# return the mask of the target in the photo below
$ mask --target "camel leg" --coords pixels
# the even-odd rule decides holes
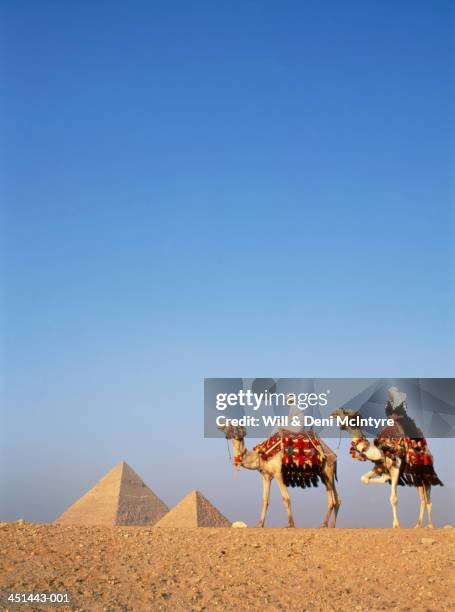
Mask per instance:
[[[328,524],[332,512],[334,513],[334,517],[330,525],[331,528],[335,527],[338,510],[340,505],[340,501],[337,493],[335,485],[334,472],[334,465],[327,465],[324,474],[325,478],[325,485],[327,494],[328,508],[327,512],[321,525],[321,527],[326,528]]]
[[[376,471],[373,469],[366,473],[367,474],[362,475],[360,479],[363,484],[369,484],[370,479],[376,474]]]
[[[341,504],[341,501],[338,494],[335,483],[335,466],[333,466],[332,471],[332,477],[330,483],[332,488],[332,492],[334,505],[333,512],[333,516],[332,520],[330,524],[330,528],[335,528],[337,519],[338,512]]]
[[[386,482],[391,479],[389,474],[383,474],[382,476],[375,478],[373,477],[378,475],[376,468],[368,472],[362,476],[360,480],[364,484],[382,484]]]
[[[264,524],[266,515],[269,503],[270,491],[271,480],[270,476],[264,474],[262,475],[263,483],[263,487],[262,504],[261,515],[257,527],[263,528]]]
[[[327,528],[328,526],[328,522],[334,508],[334,502],[333,493],[331,489],[329,484],[327,482],[326,487],[327,499],[328,505],[328,509],[321,525],[322,528]]]
[[[431,485],[424,485],[425,500],[426,504],[427,513],[428,521],[427,528],[432,528],[434,527],[432,521],[432,512],[431,491]]]
[[[419,486],[421,487],[417,487],[417,489],[420,499],[420,506],[418,519],[415,528],[421,528],[425,509],[425,494],[423,486]]]
[[[393,517],[393,528],[399,528],[400,526],[397,510],[397,503],[398,499],[397,494],[397,489],[399,478],[400,472],[399,467],[394,466],[390,468],[391,485],[391,489],[390,502],[392,507]]]
[[[290,528],[295,527],[294,520],[292,514],[290,497],[286,486],[283,481],[281,474],[277,474],[275,477],[278,486],[280,490],[283,502],[287,512],[288,518],[288,525],[286,525]]]

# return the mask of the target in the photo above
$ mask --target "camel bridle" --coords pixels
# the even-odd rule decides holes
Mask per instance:
[[[246,432],[244,427],[236,427],[230,424],[225,431],[225,435],[227,442],[228,452],[229,458],[229,462],[231,462],[232,458],[229,445],[229,440],[232,439],[239,441],[243,441]],[[240,455],[234,455],[234,460],[233,462],[235,467],[240,467],[242,463],[244,457],[247,451],[245,447]]]

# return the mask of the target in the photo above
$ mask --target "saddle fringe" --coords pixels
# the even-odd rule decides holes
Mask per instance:
[[[306,488],[314,487],[318,487],[319,483],[320,482],[324,483],[324,479],[322,470],[320,466],[314,466],[309,468],[305,466],[299,466],[292,464],[287,465],[283,464],[282,467],[282,474],[284,483],[286,486]]]
[[[402,486],[410,486],[414,487],[427,486],[444,486],[442,482],[437,475],[433,467],[434,466],[412,466],[403,461],[400,473],[398,484]]]

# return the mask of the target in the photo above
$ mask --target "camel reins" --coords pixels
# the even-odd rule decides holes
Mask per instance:
[[[341,429],[339,429],[339,437],[338,444],[336,450],[337,451],[339,450],[341,443]]]
[[[231,462],[232,458],[229,445],[229,440],[226,435],[226,437],[227,447],[229,460],[229,464]]]
[[[241,465],[241,463],[248,449],[244,448],[243,452],[239,455],[234,455],[234,462],[233,462],[236,467]],[[229,439],[231,439],[226,436],[227,447],[229,460],[230,464],[232,460],[232,456],[230,451],[229,440]]]

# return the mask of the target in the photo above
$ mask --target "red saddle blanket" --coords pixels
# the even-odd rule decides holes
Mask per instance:
[[[385,455],[391,457],[398,456],[405,459],[410,465],[433,465],[433,459],[428,447],[427,442],[425,438],[420,438],[416,439],[403,437],[401,438],[390,438],[382,435],[375,439],[375,445],[382,449]]]
[[[265,462],[282,451],[282,473],[285,484],[292,486],[299,486],[303,488],[310,486],[317,486],[318,482],[322,475],[322,464],[324,457],[324,451],[320,440],[313,431],[309,430],[298,433],[286,430],[282,430],[256,446],[252,449],[257,452]]]
[[[433,458],[424,437],[414,438],[406,437],[402,434],[398,437],[396,427],[387,428],[374,440],[374,444],[383,451],[384,455],[394,460],[397,458],[401,459],[400,479],[398,484],[410,486],[421,486],[425,484],[434,486],[443,484],[438,477],[433,466]],[[365,455],[353,441],[351,444],[350,453],[353,458],[363,461],[367,459]]]

